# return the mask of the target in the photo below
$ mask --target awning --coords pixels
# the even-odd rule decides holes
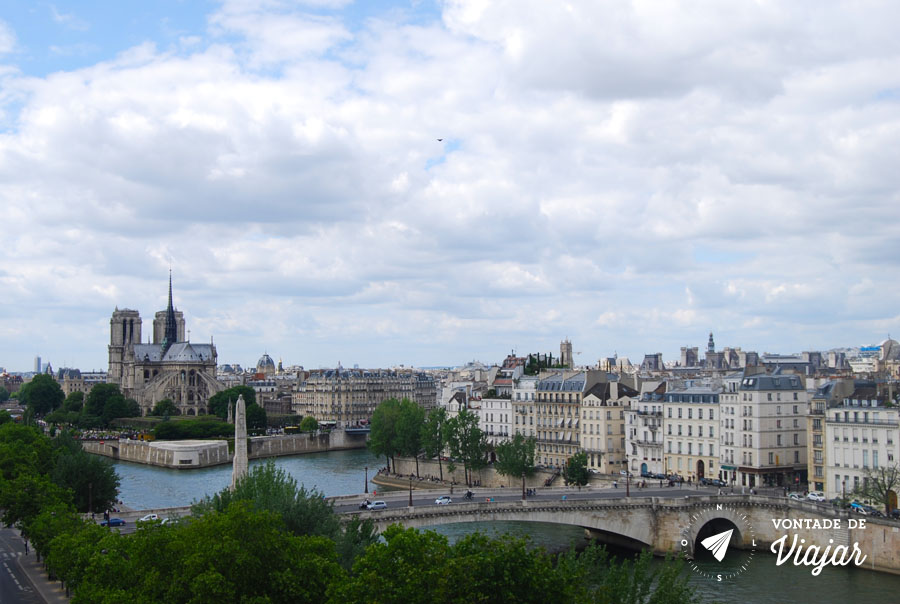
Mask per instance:
[[[737,467],[729,465],[720,465],[720,469],[723,470],[733,470],[731,471],[737,470]]]

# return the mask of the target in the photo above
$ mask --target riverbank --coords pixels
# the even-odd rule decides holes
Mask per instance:
[[[145,441],[122,439],[121,440],[83,441],[82,445],[85,451],[117,460],[175,469],[195,469],[231,464],[234,457],[226,440]],[[366,434],[348,434],[340,429],[329,432],[254,437],[248,438],[248,458],[255,459],[366,448]]]

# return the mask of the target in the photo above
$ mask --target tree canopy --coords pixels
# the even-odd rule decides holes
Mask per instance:
[[[314,417],[310,416],[305,416],[301,421],[299,425],[299,430],[302,432],[314,432],[318,430],[318,423]]]
[[[150,415],[160,417],[180,415],[177,407],[171,399],[166,398],[161,400],[156,403],[150,413]]]
[[[216,415],[223,419],[227,419],[229,405],[233,407],[240,395],[243,395],[245,403],[248,408],[252,404],[256,404],[256,394],[252,387],[242,385],[238,385],[227,389],[221,392],[214,394],[209,400],[209,413]]]
[[[584,452],[579,452],[572,455],[567,461],[562,473],[563,478],[566,483],[578,486],[583,486],[588,483],[590,475],[587,466],[587,454]]]
[[[455,417],[449,419],[447,423],[447,440],[451,456],[463,462],[467,485],[471,483],[471,472],[487,466],[486,454],[487,448],[487,439],[485,434],[478,426],[478,416],[466,409],[462,409]]]
[[[63,391],[54,378],[48,374],[40,374],[35,376],[19,390],[19,401],[26,406],[38,417],[42,417],[61,406],[65,398]]]

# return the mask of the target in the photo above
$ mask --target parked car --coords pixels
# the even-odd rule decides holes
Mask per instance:
[[[125,526],[126,522],[119,518],[113,517],[107,521],[105,520],[100,522],[100,526],[108,526],[110,527]]]
[[[376,500],[367,505],[367,509],[371,511],[378,510],[382,510],[388,508],[385,502],[381,500]]]
[[[634,475],[625,470],[620,470],[619,473],[620,475],[625,476],[632,476]]]
[[[792,492],[788,494],[788,498],[792,500],[798,501],[802,501],[804,499],[803,498],[800,494],[795,492]]]
[[[452,499],[448,496],[444,495],[436,499],[435,502],[436,505],[446,505],[452,503]]]
[[[144,516],[139,519],[139,522],[144,522],[160,520],[158,514],[154,513],[151,513]]]
[[[900,519],[900,508],[893,508],[890,513],[890,517],[894,519]]]
[[[807,499],[812,501],[819,502],[825,502],[826,498],[824,492],[820,491],[812,491],[807,494]]]

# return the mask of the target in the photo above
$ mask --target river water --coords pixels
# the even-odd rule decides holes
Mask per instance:
[[[774,555],[758,553],[747,565],[747,570],[733,579],[719,583],[692,573],[691,579],[703,601],[727,604],[778,604],[792,602],[819,604],[876,604],[900,602],[900,576],[879,573],[848,567],[826,567],[818,577],[812,577],[809,568],[789,565],[776,566]],[[115,468],[121,479],[120,497],[125,505],[138,509],[186,506],[208,494],[214,494],[231,484],[231,465],[193,470],[174,470],[126,462],[115,462]],[[356,494],[364,490],[366,465],[370,476],[384,461],[364,449],[275,458],[274,462],[307,488],[316,488],[327,496]],[[503,522],[446,525],[435,529],[452,540],[476,530],[495,536],[508,532],[518,536],[527,536],[537,545],[553,550],[584,542],[583,530],[573,526],[536,523]],[[698,565],[710,574],[727,572],[748,562],[749,554],[732,552],[720,563],[712,559],[697,561]],[[255,459],[250,466],[265,462]]]

